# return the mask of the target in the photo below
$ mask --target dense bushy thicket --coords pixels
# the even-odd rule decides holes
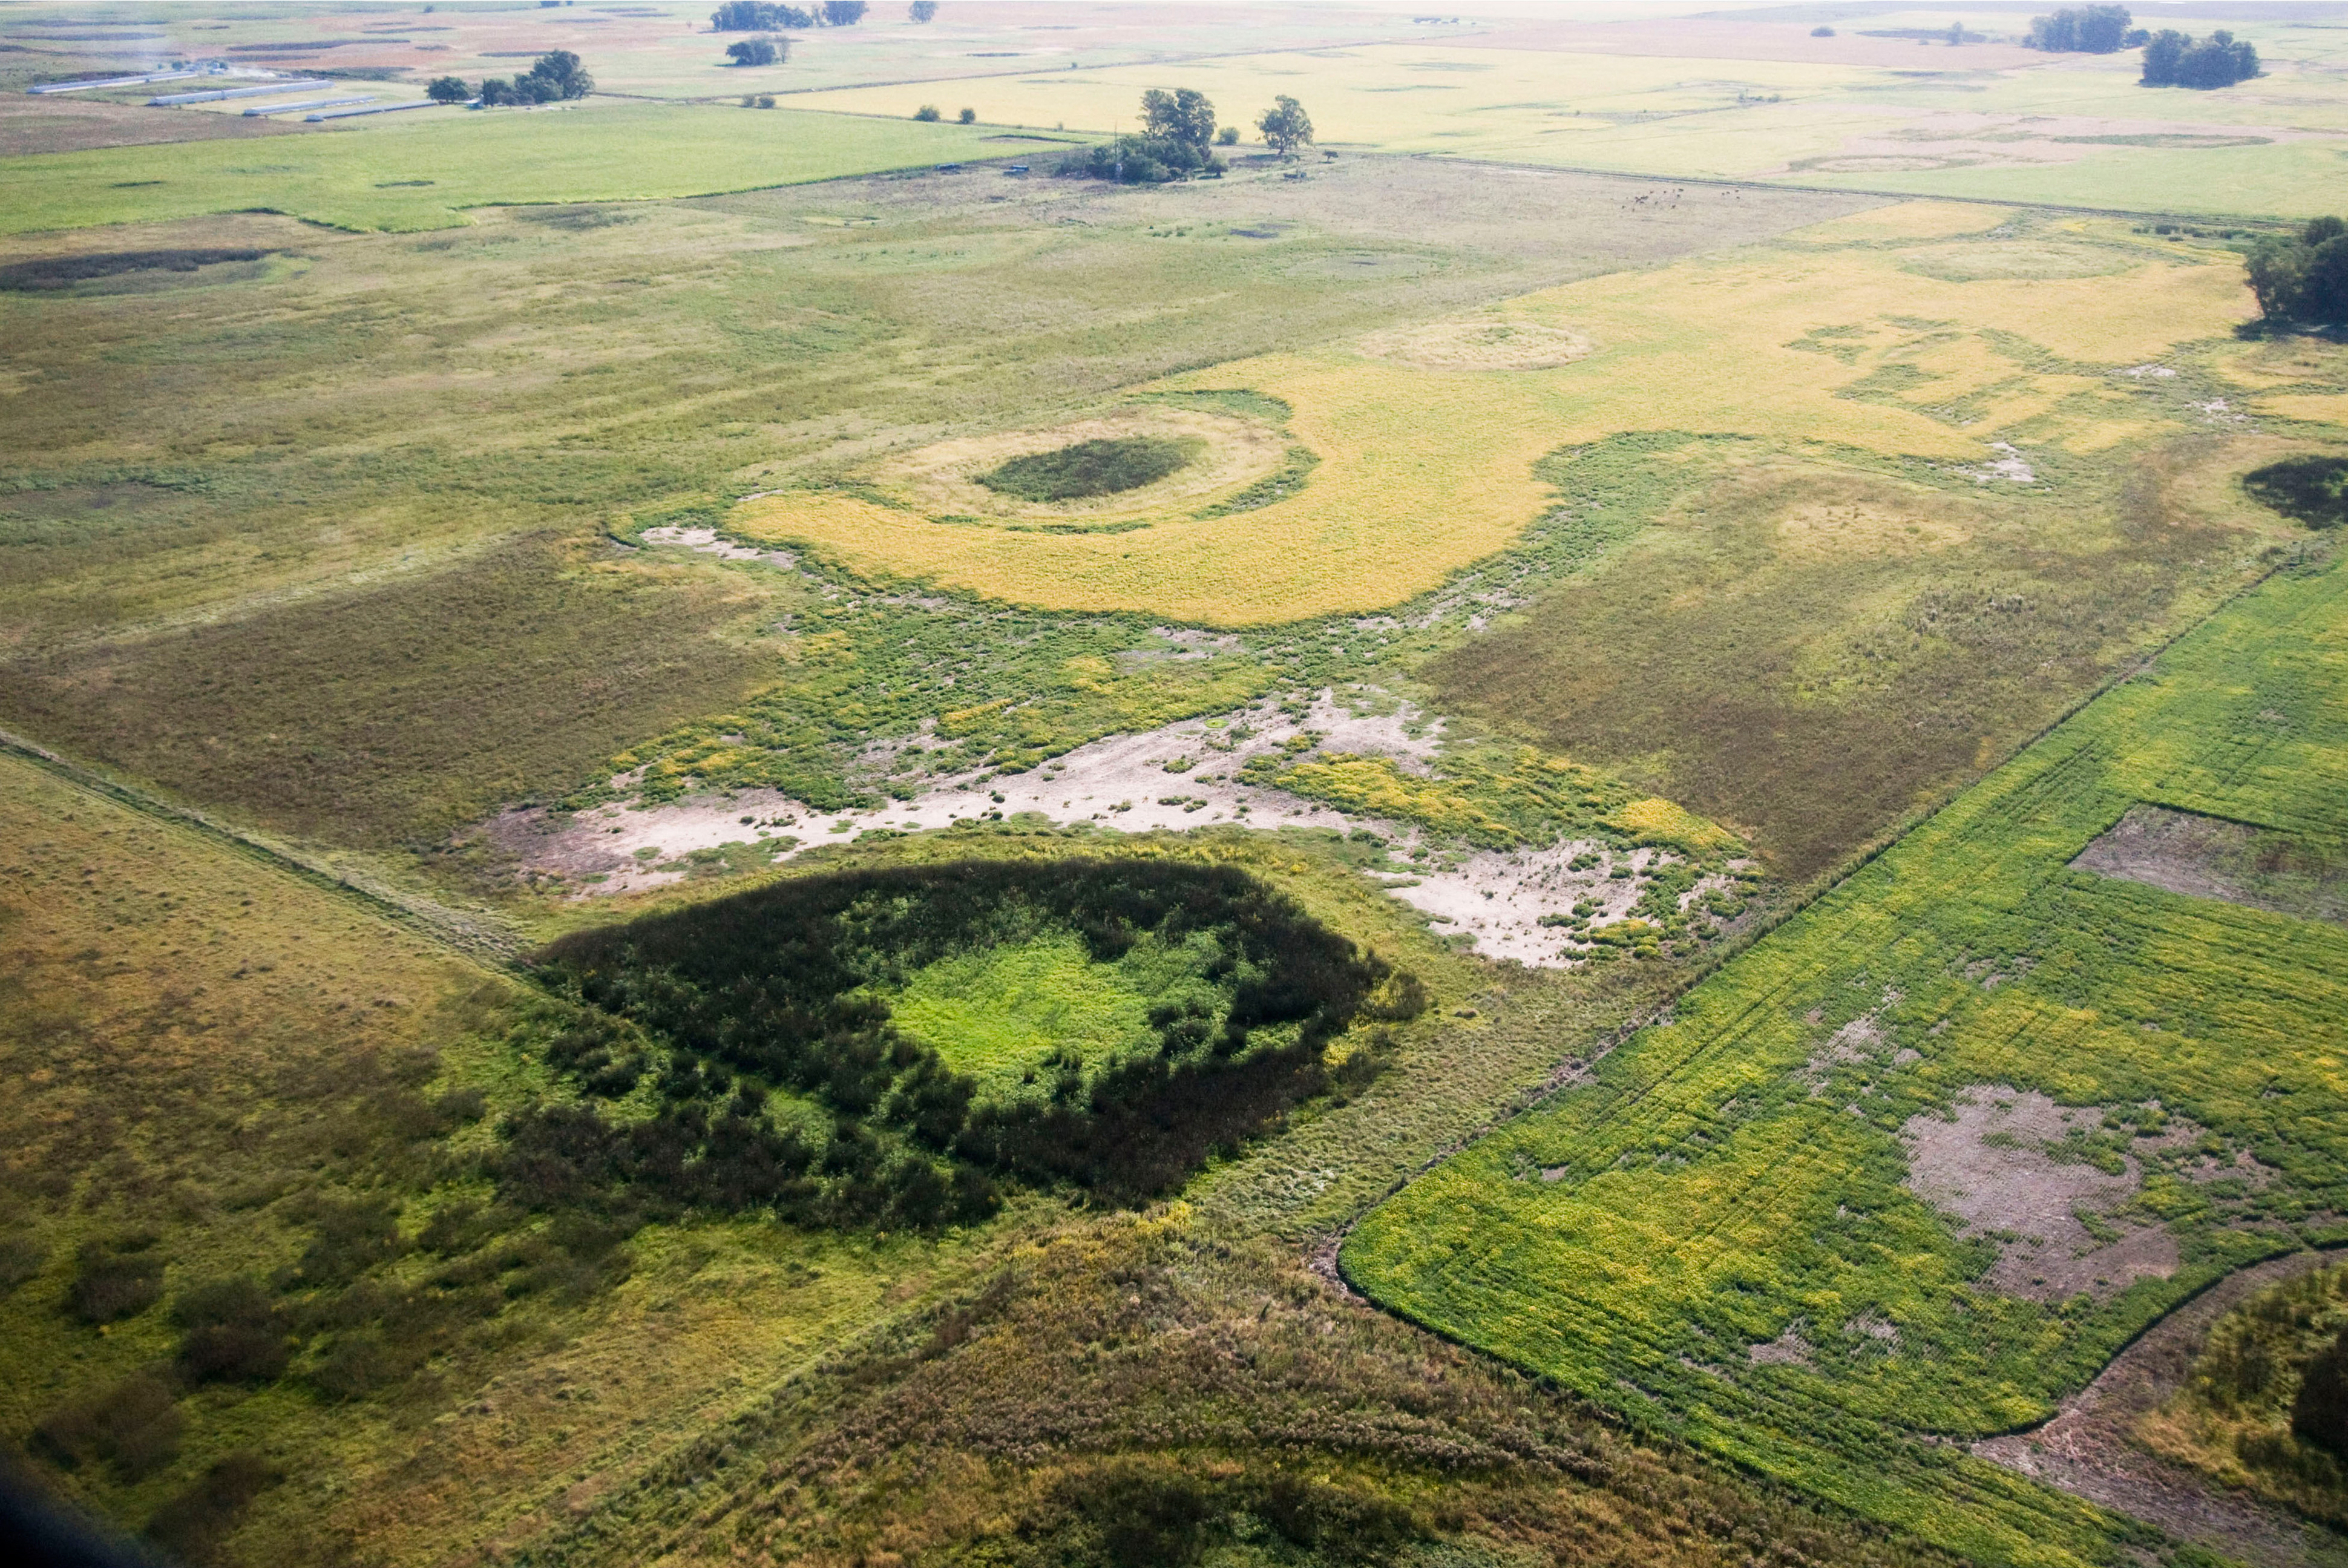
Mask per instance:
[[[670,1047],[668,1065],[652,1078],[656,1113],[631,1123],[584,1108],[546,1108],[508,1122],[503,1180],[534,1206],[576,1203],[623,1189],[639,1202],[735,1209],[765,1206],[808,1223],[934,1225],[976,1215],[992,1205],[994,1180],[1075,1184],[1111,1202],[1135,1202],[1168,1189],[1206,1157],[1329,1085],[1324,1047],[1365,1013],[1406,1017],[1423,1006],[1423,991],[1236,869],[1164,861],[1075,860],[1039,864],[976,861],[813,876],[557,943],[544,958],[557,982]],[[1206,973],[1224,1003],[1210,1014],[1195,1000],[1154,1010],[1155,1047],[1088,1074],[1075,1061],[1058,1064],[1039,1095],[988,1103],[932,1048],[896,1031],[874,993],[937,960],[986,946],[1006,931],[1073,930],[1097,962],[1114,963],[1147,935],[1172,944],[1208,933],[1220,951]],[[558,1037],[549,1056],[593,1096],[628,1095],[651,1070],[617,1028],[586,1022]],[[762,1110],[768,1086],[810,1099],[830,1115],[828,1135],[780,1130]]]
[[[2301,322],[2335,325],[2348,323],[2348,222],[2335,215],[2312,219],[2296,236],[2271,236],[2258,242],[2246,257],[2247,281],[2266,320],[2276,325]]]
[[[2059,9],[2051,15],[2033,17],[2024,46],[2052,52],[2113,53],[2125,46],[2130,28],[2131,14],[2122,5],[2093,5],[2083,7]]]
[[[2166,28],[2151,36],[2144,47],[2142,85],[2172,86],[2206,89],[2228,87],[2260,75],[2260,64],[2253,46],[2224,30],[2214,31],[2207,40],[2198,44],[2187,34]]]
[[[1128,184],[1163,183],[1224,170],[1222,160],[1202,148],[1169,138],[1128,135],[1066,155],[1054,169],[1058,176],[1102,179]]]

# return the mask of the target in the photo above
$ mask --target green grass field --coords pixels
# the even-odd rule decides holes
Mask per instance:
[[[268,211],[340,228],[406,232],[460,225],[467,209],[500,204],[635,201],[792,185],[1002,152],[971,128],[722,108],[592,102],[558,110],[427,110],[345,131],[268,140],[199,141],[0,160],[0,232],[12,233],[151,222],[213,213]]]
[[[1347,1274],[1383,1304],[1722,1452],[1982,1558],[2052,1563],[2097,1555],[2093,1529],[1983,1465],[1889,1438],[1892,1426],[1963,1438],[2031,1424],[2168,1306],[2226,1271],[2281,1250],[2336,1242],[2343,1153],[2332,1131],[2342,1104],[2348,938],[2334,927],[2067,869],[2068,861],[2137,802],[2148,802],[2338,846],[2348,742],[2335,690],[2348,644],[2348,569],[2321,557],[2276,576],[1984,781],[1680,1003],[1673,1022],[1633,1037],[1580,1085],[1425,1177],[1365,1220],[1344,1251]],[[1999,1253],[1985,1229],[1969,1234],[1906,1183],[1919,1139],[1983,1086],[2041,1095],[2086,1114],[2044,1157],[2130,1177],[2098,1216],[2088,1252],[2138,1237],[2151,1265],[2075,1279],[2042,1257],[2053,1285],[1983,1283]],[[1795,1343],[1799,1353],[1755,1357],[1752,1347]],[[1971,1180],[1999,1180],[1988,1156]]]

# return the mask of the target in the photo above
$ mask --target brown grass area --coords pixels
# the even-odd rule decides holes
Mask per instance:
[[[1074,1562],[1188,1563],[1235,1535],[1267,1541],[1313,1563],[1397,1562],[1413,1544],[1456,1541],[1482,1560],[1707,1565],[1753,1555],[1821,1563],[1934,1563],[1931,1553],[1850,1531],[1677,1457],[1632,1446],[1550,1390],[1331,1293],[1282,1249],[1211,1233],[1178,1205],[1151,1216],[1067,1221],[1007,1237],[963,1292],[703,1442],[592,1515],[572,1539],[616,1557],[698,1563],[759,1559],[823,1566],[936,1560],[1023,1565]]]
[[[292,133],[296,128],[267,119],[246,119],[241,115],[205,114],[98,100],[11,95],[0,98],[0,158],[69,152],[110,147],[233,138],[263,137]],[[152,90],[168,94],[174,87],[166,84]]]
[[[1622,769],[1701,813],[1745,830],[1784,875],[1811,876],[1978,773],[2106,678],[2120,661],[2243,579],[2260,539],[2281,533],[2226,485],[2270,443],[2196,438],[2147,454],[2118,492],[2087,503],[1932,490],[1842,470],[1770,464],[1735,470],[1682,503],[1659,529],[1600,572],[1567,583],[1515,622],[1429,666],[1440,707],[1468,713],[1577,758]]]
[[[436,834],[550,780],[568,784],[642,736],[731,705],[770,667],[756,650],[720,639],[718,631],[761,600],[737,578],[697,564],[658,574],[629,565],[590,564],[589,548],[530,538],[370,592],[310,599],[125,645],[77,648],[16,665],[13,711],[55,744],[198,800],[230,800],[269,825],[335,843],[375,845]]]

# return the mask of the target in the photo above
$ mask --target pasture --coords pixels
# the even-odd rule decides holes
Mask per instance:
[[[2278,574],[2005,766],[1677,1004],[1673,1021],[1634,1037],[1553,1100],[1423,1178],[1363,1221],[1343,1253],[1347,1275],[1387,1306],[1556,1377],[1590,1397],[1972,1555],[2022,1563],[2073,1561],[2087,1528],[1975,1461],[1887,1437],[1889,1428],[1966,1439],[2039,1420],[2146,1324],[2210,1279],[2275,1253],[2333,1243],[2342,1155],[2330,1142],[2344,1018],[2342,933],[2333,926],[2071,868],[2071,861],[2137,803],[2260,827],[2336,855],[2347,742],[2332,694],[2348,613],[2348,573],[2322,557]],[[2068,1205],[2047,1217],[2028,1194],[2067,1182]]]
[[[359,122],[359,129],[269,139],[265,154],[247,137],[0,159],[0,233],[64,230],[263,210],[339,228],[403,232],[461,225],[469,208],[500,204],[636,201],[796,184],[998,152],[973,128],[699,107],[592,102],[557,108],[475,113],[451,108]]]

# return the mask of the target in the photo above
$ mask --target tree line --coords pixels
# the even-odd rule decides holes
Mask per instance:
[[[869,10],[867,0],[824,0],[808,9],[768,0],[727,0],[710,16],[714,32],[749,32],[814,28],[819,26],[840,27],[859,25]],[[929,5],[929,15],[935,15],[934,4]],[[926,21],[929,16],[914,16],[917,21]]]
[[[451,75],[433,80],[427,88],[427,96],[436,102],[460,103],[478,98],[482,107],[520,106],[583,98],[594,90],[594,82],[576,53],[557,49],[539,57],[529,72],[510,79],[493,77],[483,80],[477,93],[459,77]]]

